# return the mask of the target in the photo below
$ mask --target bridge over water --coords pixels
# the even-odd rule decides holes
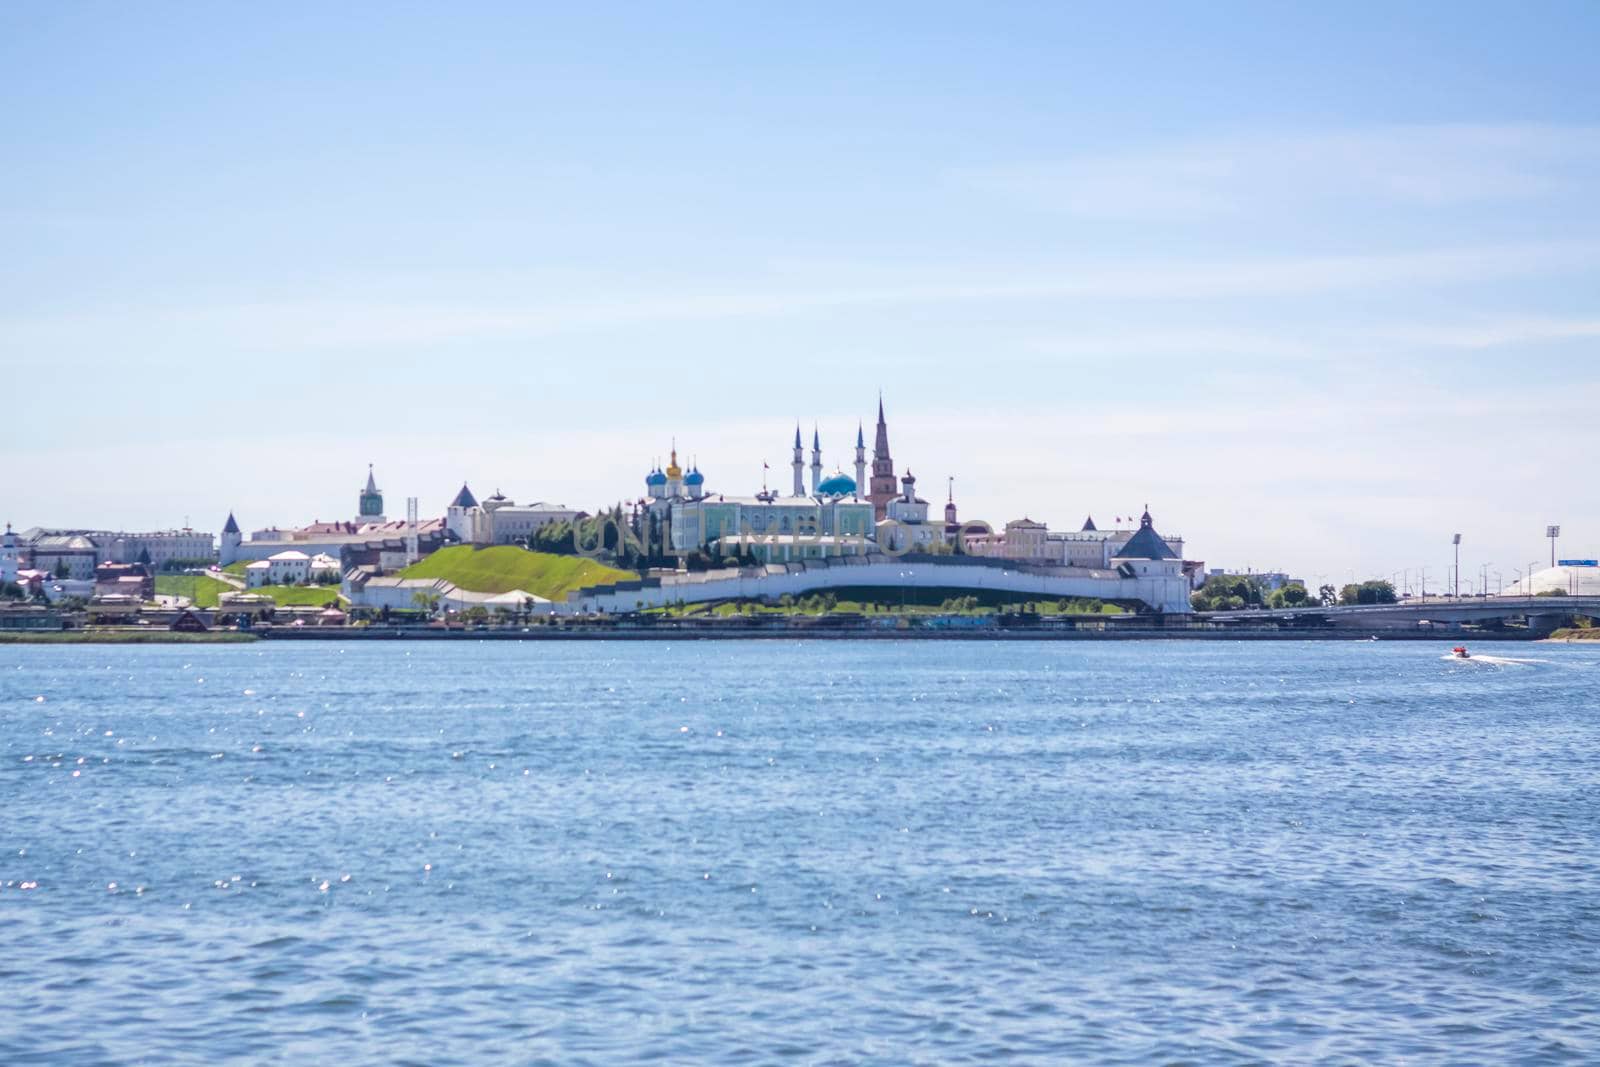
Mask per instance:
[[[1522,620],[1535,633],[1549,633],[1577,615],[1600,617],[1600,596],[1439,598],[1409,600],[1391,604],[1201,613],[1196,616],[1222,623],[1257,624],[1270,621],[1360,629],[1418,628],[1424,625],[1499,624]]]

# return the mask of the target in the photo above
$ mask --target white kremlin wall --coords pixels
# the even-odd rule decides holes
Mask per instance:
[[[573,592],[556,610],[566,613],[625,613],[644,608],[735,599],[770,599],[862,586],[1006,592],[1047,600],[1067,597],[1144,602],[1154,610],[1174,614],[1190,613],[1190,590],[1179,561],[1127,560],[1134,577],[1125,577],[1113,570],[1055,567],[1027,567],[945,557],[913,561],[870,557],[841,559],[676,575],[660,579],[660,584],[634,582]]]

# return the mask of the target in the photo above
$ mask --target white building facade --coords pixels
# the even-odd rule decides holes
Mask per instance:
[[[249,563],[245,568],[247,588],[257,588],[267,585],[292,585],[308,583],[314,580],[333,582],[339,579],[339,560],[326,554],[310,555],[300,550],[285,550],[267,558]]]
[[[465,482],[447,509],[445,527],[459,542],[477,545],[521,545],[540,528],[551,523],[576,521],[583,513],[577,509],[543,502],[520,506],[499,492],[479,503]]]

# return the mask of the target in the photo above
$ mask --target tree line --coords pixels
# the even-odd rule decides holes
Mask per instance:
[[[1314,594],[1302,582],[1290,582],[1270,590],[1265,580],[1255,575],[1211,575],[1191,597],[1194,610],[1211,612],[1256,609],[1282,610],[1286,609],[1362,605],[1391,604],[1398,602],[1392,582],[1377,579],[1347,584],[1337,589],[1331,584],[1322,584]]]

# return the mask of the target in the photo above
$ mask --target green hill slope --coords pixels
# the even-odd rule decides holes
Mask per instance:
[[[195,606],[206,608],[217,607],[219,594],[235,591],[232,585],[204,575],[158,575],[155,579],[155,591],[158,595],[187,596]]]
[[[632,572],[620,570],[580,557],[531,552],[515,546],[493,546],[480,549],[466,544],[442,548],[398,573],[404,578],[442,578],[465,590],[488,593],[499,593],[520,589],[554,601],[563,599],[568,591],[585,586],[605,584],[638,577]]]

